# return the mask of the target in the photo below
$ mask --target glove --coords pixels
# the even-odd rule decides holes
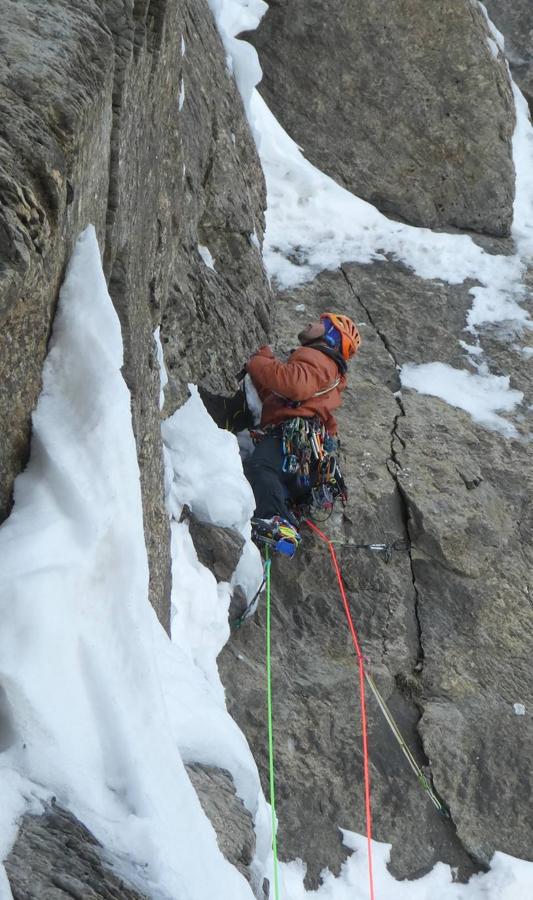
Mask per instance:
[[[274,354],[270,345],[264,345],[259,347],[257,351],[252,356],[263,356],[269,358],[273,358]]]
[[[258,356],[270,358],[274,358],[274,354],[271,347],[268,345],[263,345],[254,352],[248,361],[244,366],[242,372],[246,373],[248,370],[248,366],[251,361]]]

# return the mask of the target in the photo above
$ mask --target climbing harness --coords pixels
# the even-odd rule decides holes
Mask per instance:
[[[358,663],[362,736],[364,785],[366,829],[367,835],[369,886],[369,894],[370,900],[375,900],[373,872],[372,845],[372,821],[370,783],[370,770],[368,744],[368,735],[365,690],[365,673],[364,662],[357,634],[352,617],[334,545],[327,537],[311,520],[307,518],[306,523],[316,535],[327,544],[337,578],[342,600]]]
[[[267,678],[267,712],[268,734],[268,758],[271,813],[272,843],[274,870],[274,900],[279,900],[279,887],[277,841],[277,826],[274,757],[273,722],[272,707],[272,676],[271,653],[271,563],[268,546],[265,550],[266,615],[266,656]]]

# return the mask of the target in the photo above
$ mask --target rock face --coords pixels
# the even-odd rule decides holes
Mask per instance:
[[[189,529],[199,561],[213,572],[218,582],[225,581],[230,581],[238,563],[245,542],[243,537],[233,529],[202,522],[191,515],[189,522]]]
[[[1,189],[0,234],[0,358],[2,362],[2,381],[0,389],[0,507],[2,519],[9,510],[13,477],[25,463],[28,454],[30,415],[40,391],[41,370],[62,275],[75,236],[89,221],[94,223],[101,237],[104,231],[108,188],[108,157],[112,126],[113,42],[101,15],[84,3],[0,3],[3,50],[0,65],[0,103],[4,131],[0,149]]]
[[[354,618],[369,666],[404,735],[451,814],[450,821],[438,815],[412,775],[371,695],[368,700],[375,837],[393,843],[391,868],[398,877],[416,877],[439,859],[458,867],[461,878],[487,865],[495,849],[531,860],[529,797],[533,786],[527,757],[533,734],[533,680],[528,662],[533,651],[531,590],[530,503],[532,483],[527,442],[510,441],[475,425],[467,415],[435,399],[404,390],[399,398],[398,364],[438,360],[465,367],[458,342],[470,302],[466,285],[451,286],[422,280],[397,264],[348,265],[280,298],[275,331],[287,339],[286,351],[303,324],[334,303],[360,323],[364,344],[354,363],[339,423],[346,456],[343,471],[352,489],[346,512],[328,521],[324,530],[335,540]],[[327,550],[305,529],[304,543],[295,561],[276,560],[273,569],[273,629],[274,711],[279,826],[278,845],[283,860],[298,856],[308,863],[308,886],[316,886],[323,866],[339,866],[344,857],[338,826],[365,832],[356,664]],[[266,725],[257,715],[264,693],[264,614],[260,607],[255,620],[246,625],[223,651],[221,665],[231,711],[250,741],[266,784]],[[533,385],[510,346],[490,335],[482,340],[490,366],[512,372],[512,384],[531,396]],[[391,561],[352,546],[357,542],[410,540],[411,552],[393,552]],[[525,704],[526,716],[515,715],[515,702]]]
[[[189,524],[189,530],[199,561],[213,573],[218,582],[230,582],[235,571],[243,550],[244,538],[238,532],[231,528],[217,526],[197,520],[192,514],[188,514]],[[228,614],[229,623],[235,623],[252,604],[241,585],[235,584],[232,589],[231,599]]]
[[[0,518],[9,512],[12,482],[27,458],[31,412],[39,394],[41,370],[63,270],[78,232],[91,221],[97,227],[111,294],[121,320],[125,346],[124,374],[132,394],[132,412],[141,472],[146,538],[150,564],[151,598],[162,622],[168,627],[169,605],[168,520],[163,506],[158,369],[152,332],[160,324],[169,375],[166,410],[170,412],[185,398],[187,380],[201,381],[215,390],[227,387],[253,344],[263,341],[268,324],[266,306],[269,291],[257,245],[263,234],[264,183],[235,82],[226,70],[225,55],[206,0],[184,0],[84,2],[29,0],[23,5],[1,0],[3,51],[0,67],[0,98],[5,126],[0,152],[2,210],[0,214],[0,357],[4,369],[0,394]],[[206,245],[214,258],[216,271],[208,268],[197,248]]]
[[[505,39],[505,54],[509,61],[513,76],[527,99],[532,110],[533,108],[533,9],[529,0],[515,0],[511,3],[500,0],[485,0],[485,6],[493,22],[504,35]]]
[[[443,227],[453,226],[498,235],[509,234],[514,192],[514,172],[511,154],[514,111],[509,81],[503,59],[494,57],[487,24],[477,5],[468,0],[446,0],[437,4],[419,0],[392,0],[385,5],[378,0],[334,0],[325,7],[321,0],[279,0],[271,5],[258,30],[246,36],[257,47],[264,75],[260,90],[271,109],[311,161],[345,187],[387,213],[417,225]]]
[[[87,900],[145,900],[145,895],[126,883],[112,868],[112,860],[106,857],[104,849],[83,824],[70,813],[54,804],[40,816],[26,815],[20,825],[16,841],[4,863],[14,900],[64,900],[71,897]],[[255,835],[252,817],[237,797],[231,776],[225,771],[193,763],[186,767],[204,810],[216,831],[220,849],[229,861],[250,881],[251,877],[250,866],[255,850]]]
[[[208,392],[230,391],[245,356],[269,335],[269,288],[258,249],[264,233],[264,185],[254,145],[206,0],[0,0],[2,20],[0,182],[0,521],[9,513],[12,482],[27,458],[31,417],[62,276],[77,233],[91,221],[97,228],[112,297],[121,320],[141,476],[152,602],[164,626],[169,627],[169,540],[163,493],[158,369],[153,331],[159,325],[169,377],[163,413],[168,415],[185,399],[188,380],[200,382]],[[335,540],[360,637],[372,671],[408,742],[450,811],[450,820],[439,817],[414,780],[371,697],[369,701],[375,836],[393,844],[391,869],[400,877],[415,877],[440,859],[457,866],[462,878],[487,864],[494,849],[531,859],[529,750],[533,738],[531,488],[530,453],[523,437],[532,381],[497,329],[486,331],[481,342],[493,371],[511,373],[513,385],[526,393],[517,440],[505,441],[440,401],[399,389],[398,366],[435,359],[467,367],[458,343],[470,303],[469,286],[426,282],[391,262],[345,267],[279,299],[274,328],[291,345],[302,324],[335,302],[361,324],[364,340],[340,419],[352,500],[325,527]],[[387,212],[418,224],[461,227],[503,236],[509,231],[513,193],[510,141],[514,120],[508,77],[477,5],[463,0],[393,0],[388,4],[332,0],[326,12],[319,0],[274,0],[255,41],[263,57],[265,95],[292,135],[321,168]],[[296,561],[276,560],[273,567],[274,702],[280,857],[308,862],[308,884],[317,885],[323,865],[338,868],[344,857],[338,826],[364,831],[356,668],[326,549],[307,533]],[[56,806],[40,818],[26,817],[6,867],[15,898],[140,898],[103,863],[100,848],[82,825]],[[266,787],[264,704],[264,612],[233,636],[220,660],[229,706],[254,749]],[[229,860],[247,875],[254,850],[251,823],[226,773],[191,763],[189,773]],[[220,580],[229,580],[243,546],[234,533],[190,523],[198,553]],[[512,6],[488,0],[489,10],[523,59],[531,60],[526,0]],[[355,543],[398,539],[410,542],[410,551],[394,552],[391,560],[354,547]],[[0,684],[0,751],[13,739],[9,700]]]
[[[159,325],[169,377],[164,414],[169,414],[186,398],[188,380],[215,390],[234,388],[233,375],[256,344],[264,342],[269,326],[267,311],[270,293],[259,249],[264,231],[264,181],[244,111],[206,0],[28,0],[22,4],[1,0],[2,56],[0,63],[0,108],[3,124],[0,146],[0,201],[0,522],[9,514],[13,480],[28,459],[30,418],[40,391],[42,366],[64,269],[78,233],[91,221],[97,230],[110,292],[122,324],[125,354],[124,375],[132,395],[132,414],[140,467],[145,532],[150,568],[150,598],[163,625],[169,627],[170,553],[168,517],[164,508],[159,399],[160,382],[153,331]],[[10,860],[10,877],[16,898],[132,898],[140,896],[107,874],[91,835],[57,809],[44,817],[25,820]],[[235,863],[244,869],[252,846],[248,819],[238,836],[238,805],[225,776],[198,774],[206,806],[217,807],[220,822],[225,808],[235,827],[225,840],[226,852],[235,837]],[[11,741],[10,713],[0,687],[0,748],[5,749]]]
[[[252,817],[236,794],[232,777],[227,771],[198,764],[186,766],[190,778],[205,812],[215,829],[220,849],[226,858],[250,881],[251,877],[250,867],[255,851],[255,831]]]
[[[90,900],[146,900],[146,896],[140,893],[118,876],[105,859],[103,849],[85,827],[70,813],[54,805],[41,816],[25,816],[20,827],[16,842],[5,862],[6,871],[14,900],[67,900],[72,897]]]

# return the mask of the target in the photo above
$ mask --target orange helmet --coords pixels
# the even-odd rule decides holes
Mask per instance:
[[[341,338],[340,350],[342,355],[345,360],[349,360],[358,350],[361,342],[361,338],[358,329],[352,320],[348,317],[344,315],[338,315],[327,311],[320,316],[320,320],[327,318],[340,334]]]

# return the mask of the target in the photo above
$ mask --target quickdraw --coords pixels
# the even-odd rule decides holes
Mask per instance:
[[[409,540],[403,539],[399,539],[391,543],[345,544],[353,549],[365,549],[375,553],[381,553],[387,563],[391,560],[393,552],[409,552],[411,548],[411,544]]]

